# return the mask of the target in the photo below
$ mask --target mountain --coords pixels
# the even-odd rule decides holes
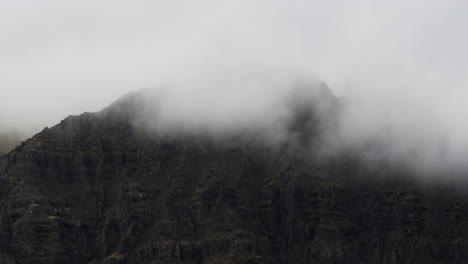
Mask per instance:
[[[468,258],[468,193],[465,188],[458,188],[432,181],[422,181],[408,170],[386,164],[371,166],[361,161],[356,153],[348,153],[325,160],[314,154],[320,137],[320,127],[327,124],[321,112],[328,112],[332,117],[337,101],[332,96],[320,97],[331,107],[317,108],[315,100],[293,104],[294,114],[286,124],[290,138],[272,145],[261,140],[262,134],[237,133],[221,137],[208,134],[186,132],[159,136],[134,124],[141,112],[139,102],[146,97],[141,93],[134,93],[123,98],[101,112],[70,116],[54,127],[45,129],[0,159],[0,263],[43,264],[68,263],[75,264],[172,263],[177,264],[216,263],[273,264],[350,263],[396,264],[401,263],[465,263]]]

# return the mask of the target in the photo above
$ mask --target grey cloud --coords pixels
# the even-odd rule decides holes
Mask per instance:
[[[0,132],[15,130],[29,134],[56,123],[69,114],[78,114],[84,111],[98,111],[128,91],[152,87],[167,87],[170,95],[161,110],[168,124],[180,116],[190,116],[183,121],[208,125],[216,123],[226,126],[268,119],[271,115],[272,102],[281,99],[291,82],[298,77],[326,82],[344,103],[338,130],[329,141],[338,146],[360,147],[377,140],[382,147],[379,153],[391,157],[417,157],[417,163],[432,167],[435,162],[459,165],[464,163],[468,145],[468,125],[463,121],[468,114],[466,80],[468,56],[465,51],[468,38],[466,12],[468,5],[465,1],[373,1],[369,0],[347,1],[278,1],[87,1],[69,2],[48,0],[44,1],[7,0],[0,2],[0,89],[2,101],[0,105]]]

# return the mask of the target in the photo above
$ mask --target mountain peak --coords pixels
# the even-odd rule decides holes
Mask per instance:
[[[285,122],[288,139],[273,146],[265,143],[265,130],[255,131],[255,137],[243,130],[236,130],[234,134],[187,133],[155,134],[154,126],[144,130],[138,121],[148,117],[146,91],[133,93],[124,97],[101,112],[66,117],[60,124],[42,131],[0,159],[0,262],[29,264],[62,263],[80,264],[221,263],[259,264],[264,263],[433,263],[462,263],[467,257],[467,247],[462,238],[468,235],[468,228],[463,216],[468,214],[466,191],[456,192],[447,187],[434,184],[421,184],[412,178],[388,167],[368,168],[356,159],[338,157],[332,160],[322,161],[308,156],[316,147],[311,140],[319,136],[322,114],[335,109],[334,97],[325,90],[319,101],[308,99],[306,90],[297,89],[284,103],[285,109],[292,109]]]

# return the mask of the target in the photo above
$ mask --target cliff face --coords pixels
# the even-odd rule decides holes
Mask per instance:
[[[42,264],[61,263],[85,264],[206,263],[337,263],[373,263],[377,264],[418,263],[465,263],[468,258],[468,195],[434,183],[422,183],[392,168],[368,169],[348,157],[324,163],[304,158],[300,144],[285,143],[274,148],[239,138],[214,140],[207,137],[186,135],[168,138],[155,138],[133,127],[128,116],[111,109],[102,113],[69,117],[53,128],[46,129],[0,159],[0,263]],[[313,118],[306,113],[292,123],[291,128],[301,133],[313,134]]]

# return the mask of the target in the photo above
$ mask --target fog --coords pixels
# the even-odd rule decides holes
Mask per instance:
[[[374,1],[303,1],[299,0],[219,1],[52,1],[0,0],[0,134],[14,132],[30,136],[46,126],[51,126],[70,114],[79,114],[85,111],[99,111],[127,92],[147,88],[168,90],[172,99],[161,104],[167,120],[190,115],[190,122],[207,125],[220,124],[234,127],[240,122],[260,122],[283,115],[285,111],[274,107],[296,80],[306,80],[311,83],[325,82],[340,99],[343,105],[337,129],[330,131],[327,146],[332,150],[346,147],[357,148],[372,156],[406,159],[424,167],[451,166],[464,167],[468,143],[468,104],[464,103],[468,97],[467,80],[468,56],[465,50],[468,45],[468,19],[465,14],[468,9],[467,1]]]

